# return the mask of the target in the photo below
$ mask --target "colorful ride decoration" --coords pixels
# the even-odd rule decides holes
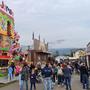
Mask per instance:
[[[1,70],[6,70],[6,69],[8,66],[10,62],[12,62],[14,56],[15,58],[16,54],[15,57],[13,54],[15,51],[17,54],[19,47],[20,49],[19,39],[20,37],[18,33],[16,32],[15,31],[14,25],[15,27],[14,22],[14,17],[12,16],[14,16],[13,12],[8,6],[4,4],[4,3],[3,1],[1,5],[0,3],[0,70],[3,71]]]
[[[14,21],[13,14],[10,13],[12,12],[13,13],[11,9],[7,8],[9,7],[5,5],[3,1],[2,4],[0,6],[0,34],[6,35],[7,36],[11,36],[9,37],[14,38]]]
[[[9,7],[5,5],[3,1],[1,5],[0,3],[0,55],[2,50],[3,52],[3,49],[7,49],[5,50],[9,49],[11,46],[14,39],[14,21],[13,14],[12,10],[8,8]],[[8,51],[9,51],[10,50],[8,50]]]
[[[14,53],[18,54],[20,50],[20,45],[19,41],[20,37],[18,33],[14,31],[14,40],[11,46],[9,51],[12,55]]]
[[[15,33],[14,26],[14,20],[13,15],[14,15],[12,10],[6,5],[5,5],[3,1],[2,0],[2,4],[0,6],[0,47],[3,48],[9,47],[7,48],[11,49],[9,51],[13,53],[15,51],[20,48],[20,44],[18,42],[20,37],[16,31]]]

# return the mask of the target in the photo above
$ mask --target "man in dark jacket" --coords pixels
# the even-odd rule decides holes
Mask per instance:
[[[89,88],[89,77],[88,68],[84,65],[86,64],[83,64],[80,70],[82,74],[82,77],[83,89],[87,89],[88,90]]]
[[[71,81],[72,69],[73,68],[69,67],[71,66],[66,64],[63,70],[63,72],[65,80],[66,90],[72,90],[71,87]]]
[[[26,84],[26,90],[28,90],[28,83],[29,73],[29,69],[27,63],[24,63],[21,73],[21,83],[20,90],[23,90],[23,85],[25,81]]]
[[[83,83],[83,77],[82,79],[83,72],[82,71],[83,67],[83,63],[80,64],[80,70],[79,68],[80,72],[80,82]]]
[[[52,86],[52,82],[51,78],[52,74],[52,71],[51,66],[50,68],[48,62],[45,67],[42,69],[42,73],[44,80],[44,90],[51,90]]]

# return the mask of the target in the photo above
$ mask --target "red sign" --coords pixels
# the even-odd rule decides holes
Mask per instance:
[[[0,59],[10,59],[12,57],[8,56],[0,56]]]

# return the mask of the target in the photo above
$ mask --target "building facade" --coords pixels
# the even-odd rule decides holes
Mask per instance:
[[[34,62],[35,65],[36,63],[41,62],[42,63],[47,61],[49,56],[50,56],[50,53],[48,51],[48,44],[47,44],[44,42],[40,41],[40,38],[39,40],[37,39],[33,39],[33,47],[34,47],[31,51],[30,49],[31,57],[31,62]]]
[[[90,41],[87,45],[86,52],[86,59],[87,65],[90,69]]]

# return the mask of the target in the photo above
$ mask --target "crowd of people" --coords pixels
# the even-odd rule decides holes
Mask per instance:
[[[11,64],[8,69],[8,75],[9,79],[11,79],[15,76],[13,75],[18,76],[19,76],[19,80],[20,90],[25,90],[23,89],[24,87],[24,82],[26,86],[26,90],[28,90],[28,82],[30,79],[30,90],[36,90],[36,83],[42,83],[43,81],[44,86],[44,90],[54,90],[54,86],[57,85],[60,87],[65,87],[66,89],[67,90],[72,90],[72,83],[71,81],[72,75],[74,72],[75,70],[75,73],[79,73],[80,77],[80,82],[82,83],[83,89],[89,90],[89,75],[87,65],[86,67],[85,63],[79,63],[81,64],[75,63],[74,64],[70,62],[57,63],[53,63],[53,64],[49,62],[46,62],[43,66],[42,64],[34,65],[33,63],[31,64],[30,65],[25,62],[21,63],[23,64],[19,64],[15,66],[14,63]],[[78,65],[78,69],[77,67]]]

